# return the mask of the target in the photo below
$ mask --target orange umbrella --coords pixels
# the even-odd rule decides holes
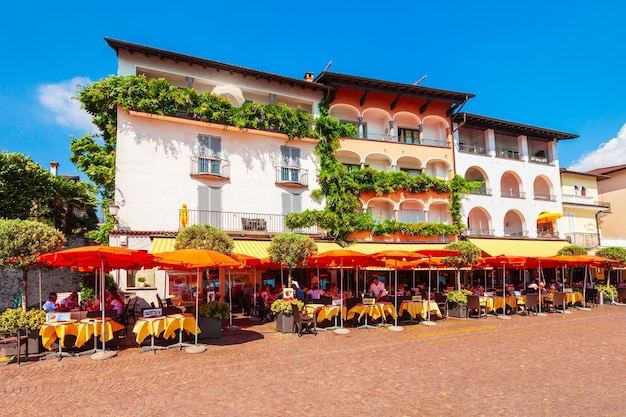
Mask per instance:
[[[478,261],[483,265],[489,266],[497,268],[499,266],[501,266],[503,270],[503,298],[506,299],[506,282],[505,278],[507,265],[514,267],[522,267],[526,264],[527,257],[521,256],[516,256],[498,255],[498,256],[482,258]],[[500,318],[507,318],[506,313],[506,301],[503,304],[503,314]]]
[[[344,267],[355,267],[359,265],[363,265],[368,263],[372,263],[376,260],[372,256],[355,251],[346,249],[337,249],[316,254],[309,257],[310,262],[328,266],[333,263],[340,268],[340,290],[342,294],[341,308],[343,308],[343,271]],[[335,330],[335,333],[340,334],[345,334],[350,333],[348,329],[343,328],[343,314],[341,314],[341,324],[340,328]]]
[[[215,251],[203,249],[179,249],[172,251],[154,255],[155,264],[170,267],[176,267],[181,269],[190,270],[197,269],[196,308],[196,325],[195,344],[193,352],[199,352],[207,349],[198,349],[198,312],[200,281],[200,270],[217,267],[237,267],[241,265],[238,261],[228,256]],[[230,318],[232,325],[232,310]]]
[[[84,246],[55,252],[43,255],[39,257],[38,261],[43,264],[60,267],[70,267],[80,269],[93,269],[100,268],[100,301],[102,317],[102,335],[105,335],[105,301],[104,297],[105,275],[105,271],[109,271],[115,269],[138,269],[143,266],[152,266],[153,260],[153,256],[145,252],[125,248],[105,246]],[[115,353],[106,353],[104,340],[102,340],[102,351],[96,353],[91,357],[94,359],[107,359],[115,355]]]

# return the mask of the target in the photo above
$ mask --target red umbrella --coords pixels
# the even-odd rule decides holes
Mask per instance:
[[[341,307],[343,308],[343,267],[354,267],[365,264],[374,262],[376,260],[372,256],[351,250],[345,249],[338,249],[315,254],[308,258],[314,265],[315,263],[329,266],[333,263],[340,268],[340,290],[342,294],[342,303]],[[350,333],[348,329],[343,328],[343,314],[341,314],[341,327],[334,332],[340,334],[345,334]]]
[[[200,352],[207,349],[198,349],[198,312],[200,281],[200,271],[207,268],[224,267],[237,267],[241,265],[238,261],[226,255],[214,251],[203,249],[180,249],[169,252],[161,253],[154,256],[154,261],[156,265],[160,265],[188,270],[197,269],[196,308],[196,329],[194,350],[188,350],[188,352]],[[232,322],[232,310],[231,312],[231,324]]]
[[[125,248],[105,246],[84,246],[55,252],[43,255],[39,257],[38,262],[52,266],[61,267],[68,267],[81,269],[100,269],[100,300],[102,316],[102,335],[105,335],[105,301],[104,297],[105,275],[105,271],[109,271],[115,269],[138,269],[144,266],[152,266],[153,256],[145,252]],[[94,359],[107,359],[116,355],[113,352],[106,353],[104,337],[102,343],[102,351],[96,353],[91,357]]]
[[[408,261],[415,260],[427,257],[427,256],[415,251],[397,250],[387,250],[372,254],[372,256],[380,260],[388,261],[389,260],[394,260],[395,282],[395,292],[394,296],[396,309],[397,307],[397,291],[398,293],[397,282],[398,279],[397,274],[397,264],[398,260],[403,261]],[[403,331],[402,327],[397,326],[397,314],[396,314],[394,326],[389,330],[396,331]]]

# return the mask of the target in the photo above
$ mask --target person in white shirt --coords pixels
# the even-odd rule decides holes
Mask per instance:
[[[318,288],[317,284],[314,284],[311,289],[306,293],[311,296],[312,300],[313,299],[319,300],[321,295],[324,295],[324,291]]]
[[[56,299],[57,301],[57,295],[54,291],[49,294],[48,300],[43,304],[42,309],[47,312],[56,312],[57,310]]]
[[[379,281],[377,277],[374,277],[371,284],[370,285],[369,289],[370,293],[372,293],[375,298],[378,298],[385,295],[385,287],[383,282]]]

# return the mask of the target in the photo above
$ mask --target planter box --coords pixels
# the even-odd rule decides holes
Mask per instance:
[[[21,343],[21,349],[22,355],[25,355],[27,351],[29,355],[34,354],[38,354],[44,352],[44,349],[41,342],[41,339],[38,334],[38,331],[34,330],[29,330],[28,341]],[[15,346],[5,346],[3,345],[0,349],[0,357],[13,356],[17,354]]]
[[[198,325],[201,331],[198,335],[198,339],[218,339],[222,337],[222,321],[218,319],[199,316],[198,321]]]
[[[294,333],[294,320],[292,315],[287,315],[283,313],[278,313],[276,316],[276,320],[277,330],[282,333]]]
[[[448,317],[465,318],[467,318],[467,307],[454,303],[447,303],[448,315]]]

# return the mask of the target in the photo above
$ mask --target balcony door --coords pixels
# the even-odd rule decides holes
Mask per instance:
[[[281,181],[286,182],[299,183],[300,165],[300,148],[293,147],[287,146],[281,146],[281,156],[282,160],[281,171]]]
[[[222,229],[222,191],[220,188],[204,186],[198,186],[198,224],[207,224]]]
[[[220,174],[221,168],[222,137],[200,134],[198,136],[198,173],[203,173]]]

